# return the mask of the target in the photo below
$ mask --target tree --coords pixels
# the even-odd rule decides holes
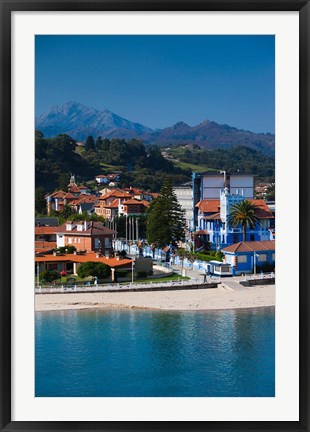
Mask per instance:
[[[90,150],[94,151],[95,149],[95,142],[93,136],[88,136],[85,142],[85,148],[88,152]]]
[[[79,265],[77,272],[79,277],[84,278],[90,276],[96,277],[100,279],[104,279],[109,277],[111,274],[111,267],[106,264],[104,264],[100,262],[86,262]]]
[[[163,247],[171,243],[175,246],[180,241],[184,240],[185,236],[185,227],[186,223],[185,218],[185,212],[181,207],[173,190],[171,180],[165,180],[159,196],[151,202],[147,210],[147,219],[146,223],[147,231],[147,237],[149,244],[154,243],[159,247]]]
[[[74,213],[74,211],[70,206],[66,204],[60,212],[63,217],[67,219],[68,218]]]
[[[261,221],[255,213],[257,206],[253,204],[247,200],[241,202],[231,206],[231,210],[226,222],[234,227],[241,225],[243,234],[243,241],[246,241],[246,231],[247,227],[253,228],[256,224],[260,225]]]
[[[46,214],[46,205],[45,194],[45,190],[43,187],[39,187],[35,189],[35,208],[36,214],[42,214],[42,215]]]

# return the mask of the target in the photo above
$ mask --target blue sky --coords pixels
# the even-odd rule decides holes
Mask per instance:
[[[206,119],[255,132],[274,132],[275,49],[273,36],[60,36],[36,36],[36,72],[35,76],[36,96],[36,116],[48,110],[52,106],[71,101],[75,101],[100,110],[108,109],[129,120],[141,123],[152,128],[163,128],[181,121],[193,126]]]

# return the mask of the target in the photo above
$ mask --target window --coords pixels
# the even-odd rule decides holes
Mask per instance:
[[[258,262],[265,262],[267,259],[267,255],[265,254],[259,254],[257,258],[258,260]]]
[[[272,253],[272,261],[275,261],[275,253]]]
[[[54,264],[48,264],[48,270],[57,270],[57,263],[52,263]]]
[[[68,244],[71,244],[72,242],[72,238],[69,237],[68,240]]]
[[[250,241],[254,241],[255,239],[255,238],[254,234],[250,234]]]
[[[230,266],[223,266],[222,265],[221,270],[222,273],[227,272],[225,273],[230,272]]]
[[[233,237],[233,243],[238,243],[238,234],[234,234]]]
[[[247,261],[247,256],[245,255],[238,255],[238,263],[246,263]]]

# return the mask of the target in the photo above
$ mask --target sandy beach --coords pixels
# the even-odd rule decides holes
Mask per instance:
[[[259,285],[251,287],[241,287],[237,290],[232,289],[222,284],[215,288],[190,290],[140,292],[92,293],[35,294],[35,311],[42,311],[77,309],[100,308],[110,309],[111,308],[128,308],[149,309],[172,310],[206,310],[229,309],[275,306],[275,285]]]

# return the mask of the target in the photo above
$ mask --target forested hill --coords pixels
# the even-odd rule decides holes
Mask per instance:
[[[175,166],[173,163],[162,156],[160,149],[156,146],[145,147],[139,140],[134,139],[127,141],[120,139],[104,139],[98,138],[95,142],[91,136],[87,139],[85,147],[77,145],[76,141],[67,135],[61,134],[53,138],[45,138],[40,131],[36,131],[35,140],[35,163],[36,187],[43,187],[47,192],[58,188],[66,190],[70,178],[70,174],[74,172],[77,182],[84,182],[94,180],[95,176],[101,174],[106,174],[117,171],[121,174],[121,186],[130,186],[139,187],[153,191],[160,191],[164,175],[169,175],[175,184],[179,184],[189,180],[192,172]]]
[[[179,167],[193,165],[193,170],[195,164],[198,167],[205,166],[210,169],[223,170],[227,171],[229,173],[234,173],[238,172],[243,173],[249,173],[266,180],[274,181],[275,171],[275,160],[273,156],[264,154],[262,152],[243,146],[238,146],[232,149],[217,149],[210,151],[205,150],[196,145],[178,145],[164,150],[164,152],[169,159],[177,162]]]
[[[204,150],[197,146],[175,146],[165,152],[157,146],[144,146],[140,139],[132,139],[128,141],[121,139],[105,139],[88,137],[84,146],[78,146],[76,141],[67,135],[61,134],[53,138],[45,138],[40,131],[36,131],[35,151],[36,155],[35,165],[36,181],[36,187],[42,187],[47,191],[58,189],[67,190],[71,172],[75,174],[77,182],[94,181],[95,175],[117,172],[121,174],[120,187],[132,186],[155,192],[159,191],[165,176],[171,177],[173,184],[178,185],[191,180],[192,171],[212,169],[223,169],[229,172],[243,172],[255,174],[259,178],[274,179],[274,158],[257,151],[242,146],[227,150]]]

